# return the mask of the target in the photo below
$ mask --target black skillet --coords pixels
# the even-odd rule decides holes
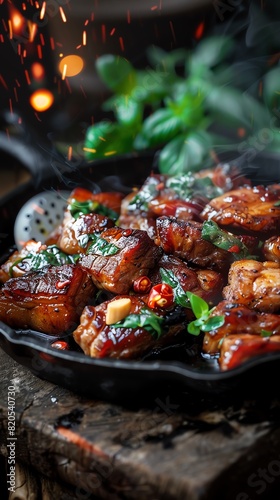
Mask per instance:
[[[165,387],[182,391],[193,391],[215,396],[237,390],[251,395],[255,392],[266,391],[272,384],[264,384],[264,380],[271,381],[278,375],[280,363],[280,353],[268,354],[256,357],[229,371],[221,372],[214,361],[207,360],[201,355],[200,346],[192,338],[182,344],[169,347],[159,352],[152,353],[141,361],[123,361],[112,359],[94,359],[86,356],[76,347],[69,334],[66,338],[70,345],[70,350],[64,351],[51,347],[56,338],[36,332],[15,330],[0,321],[0,346],[15,360],[26,367],[38,377],[67,388],[82,395],[116,401],[137,399],[158,393]],[[30,180],[0,200],[1,240],[1,253],[3,262],[13,245],[13,224],[17,214],[24,202],[36,194],[46,189],[71,189],[77,185],[96,188],[96,184],[106,191],[112,186],[126,193],[134,186],[141,185],[151,170],[155,168],[155,158],[151,155],[132,155],[89,163],[78,160],[67,163],[49,144],[29,141],[24,137],[17,137],[10,140],[8,145],[6,134],[0,133],[0,148],[2,160],[18,162],[19,166],[30,170],[32,175]],[[280,180],[280,163],[278,157],[267,158],[262,155],[238,158],[243,173],[251,177],[256,184],[276,182]]]

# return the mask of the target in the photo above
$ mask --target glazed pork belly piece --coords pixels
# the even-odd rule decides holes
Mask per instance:
[[[154,242],[161,247],[166,254],[172,254],[177,257],[201,268],[207,268],[219,271],[227,269],[230,264],[231,254],[225,250],[221,249],[202,238],[202,223],[194,221],[185,221],[179,220],[174,217],[158,217],[156,223],[157,235]]]
[[[278,203],[280,199],[280,184],[275,184],[267,187],[261,186],[253,187],[247,186],[234,190],[229,191],[222,195],[213,199],[206,205],[201,214],[202,218],[206,220],[213,220],[221,226],[228,226],[252,232],[269,233],[272,235],[280,231],[280,207]]]
[[[83,224],[85,229],[92,224],[92,228],[96,225],[98,231],[98,225],[102,226],[102,217],[98,223],[98,217],[91,219],[89,218],[81,222],[80,228],[79,223],[73,227],[76,220],[81,216],[91,214],[98,214],[105,217],[104,222],[103,230],[107,227],[114,225],[114,221],[118,218],[120,212],[121,202],[124,196],[121,192],[102,192],[94,193],[85,188],[77,187],[71,193],[67,201],[67,209],[65,210],[63,220],[61,224],[55,228],[53,232],[49,235],[46,241],[47,245],[56,244],[66,252],[71,253],[76,253],[73,248],[79,249],[76,240],[71,245],[71,237],[75,237],[75,231],[78,235]]]
[[[211,316],[224,316],[224,324],[218,328],[204,333],[203,348],[203,352],[210,354],[218,354],[226,338],[231,337],[237,338],[241,335],[243,336],[247,335],[250,337],[254,336],[262,338],[261,335],[269,332],[269,336],[280,336],[280,316],[276,314],[260,312],[255,311],[244,305],[224,300],[217,305],[211,314]]]
[[[232,262],[228,275],[228,285],[223,288],[223,298],[229,301],[238,303],[244,305],[262,312],[267,312],[274,313],[280,311],[280,264],[275,262],[267,261],[261,262],[249,259]]]
[[[86,253],[86,247],[81,247],[81,239],[83,235],[96,233],[100,233],[106,229],[115,226],[114,221],[105,216],[91,212],[90,214],[82,215],[76,219],[72,218],[68,220],[63,224],[60,236],[56,244],[66,253],[71,254]]]
[[[22,261],[25,257],[31,253],[35,254],[47,248],[46,245],[39,242],[35,242],[34,240],[30,240],[26,242],[21,250],[17,250],[12,253],[4,264],[1,265],[0,270],[0,284],[5,282],[12,277],[20,276],[24,274],[28,268],[21,266],[17,266],[16,263]]]
[[[265,241],[262,249],[265,260],[272,261],[279,263],[280,263],[280,236],[276,235],[277,236],[273,236]]]
[[[71,265],[45,267],[42,271],[26,273],[23,277],[12,278],[5,283],[0,290],[0,320],[13,327],[23,329],[32,329],[52,335],[58,335],[75,327],[79,320],[79,317],[85,305],[89,303],[95,293],[95,288],[90,278],[82,268]]]
[[[222,295],[221,295],[224,283],[224,278],[221,273],[208,269],[192,269],[182,260],[171,255],[163,255],[159,262],[151,273],[150,278],[153,286],[163,281],[160,270],[166,271],[169,276],[177,282],[184,292],[189,291],[201,297],[210,305],[217,304],[221,299]]]
[[[260,355],[271,353],[280,353],[280,335],[277,335],[269,337],[259,337],[255,335],[250,335],[244,334],[239,336],[231,335],[225,338],[222,344],[219,362],[221,370],[233,369],[246,361]]]
[[[92,251],[89,246],[87,255],[82,255],[79,261],[79,265],[91,275],[93,281],[97,288],[106,290],[115,294],[123,294],[128,293],[132,285],[133,281],[141,276],[148,275],[151,270],[162,255],[162,251],[144,231],[133,229],[123,229],[118,227],[114,227],[100,233],[100,240],[103,245],[103,249],[98,249],[96,245]]]
[[[110,301],[106,301],[96,307],[92,306],[86,306],[81,316],[80,324],[73,333],[74,338],[85,354],[92,357],[101,358],[105,357],[123,359],[133,359],[141,357],[148,351],[166,344],[172,341],[176,335],[187,327],[183,323],[172,325],[168,325],[160,335],[155,331],[149,331],[142,326],[137,326],[124,327],[111,324],[107,324],[106,320],[108,309],[112,302],[117,302],[125,298],[129,303],[129,315],[140,315],[147,309],[146,305],[139,297],[131,295],[122,295],[116,297]],[[160,320],[164,320],[164,313],[162,312],[156,314]]]

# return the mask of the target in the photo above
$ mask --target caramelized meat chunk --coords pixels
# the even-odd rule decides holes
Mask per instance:
[[[159,217],[156,222],[157,234],[155,241],[163,250],[166,254],[171,254],[195,265],[202,268],[207,268],[215,270],[223,270],[229,266],[230,255],[227,251],[218,248],[210,242],[203,239],[201,234],[202,230],[202,223],[193,221],[182,221],[172,217]]]
[[[65,222],[63,226],[62,231],[57,243],[60,248],[66,253],[70,254],[85,253],[85,248],[81,246],[81,240],[82,236],[87,234],[100,233],[106,229],[115,226],[114,221],[105,216],[99,214],[93,213],[89,213],[91,214],[82,215],[76,219],[72,218]]]
[[[0,270],[0,283],[3,283],[12,277],[22,276],[25,272],[29,270],[28,267],[24,267],[16,264],[19,263],[29,254],[32,253],[39,253],[42,249],[46,249],[46,245],[40,242],[36,242],[33,240],[28,240],[24,245],[20,251],[17,250],[13,252],[5,263],[1,265]]]
[[[246,361],[257,356],[280,351],[280,335],[276,335],[271,337],[258,337],[254,335],[249,335],[245,334],[240,336],[231,335],[224,339],[221,349],[221,354],[219,360],[220,367],[222,370],[226,370],[234,368]]]
[[[90,278],[83,269],[72,265],[64,265],[59,267],[50,266],[39,272],[30,272],[21,277],[16,278],[12,278],[5,283],[0,291],[0,319],[9,325],[13,327],[24,329],[29,328],[52,335],[64,332],[75,326],[84,307],[93,295],[95,288]]]
[[[280,236],[272,236],[272,237],[265,241],[263,247],[263,254],[265,259],[269,261],[273,261],[279,263],[280,263]]]
[[[223,298],[229,301],[238,303],[263,312],[269,312],[273,313],[280,310],[280,264],[268,261],[262,262],[248,259],[235,262],[231,265],[228,276],[228,284],[223,290]]]
[[[151,280],[153,285],[162,282],[162,278],[160,272],[160,268],[170,273],[171,278],[176,280],[184,292],[189,291],[201,297],[211,305],[215,304],[220,301],[224,280],[222,274],[212,270],[206,269],[192,269],[184,262],[180,259],[170,255],[163,255],[155,269],[150,275]]]
[[[277,184],[266,187],[262,186],[253,187],[247,186],[227,192],[220,196],[211,200],[202,211],[201,216],[206,220],[213,220],[223,226],[235,226],[250,231],[256,231],[270,233],[278,231],[280,227],[280,207],[276,205],[280,198],[280,185]]]
[[[224,324],[218,328],[205,333],[203,343],[203,352],[210,354],[214,354],[218,353],[223,342],[226,337],[231,336],[237,337],[244,334],[260,336],[265,332],[269,332],[270,336],[280,335],[280,316],[276,314],[258,312],[240,304],[227,301],[222,301],[216,306],[211,315],[212,316],[224,316]]]
[[[131,327],[118,327],[106,324],[106,313],[108,305],[111,301],[107,301],[95,307],[91,306],[86,306],[81,316],[81,320],[80,324],[73,333],[75,340],[86,354],[92,357],[101,358],[105,357],[125,359],[128,358],[137,358],[144,355],[147,351],[164,343],[171,339],[185,327],[182,323],[174,326],[170,326],[166,332],[157,341],[157,335],[155,331],[155,335],[141,326]],[[131,300],[131,307],[130,314],[139,315],[147,305],[139,298],[135,296],[122,296],[112,299],[112,301],[127,297]]]
[[[81,256],[79,263],[91,276],[93,281],[98,288],[103,289],[116,294],[121,294],[128,293],[134,280],[141,276],[147,275],[159,259],[162,253],[145,231],[130,229],[123,229],[115,227],[102,232],[100,236],[105,243],[112,245],[115,249],[113,254],[107,255],[102,251],[94,250],[96,252]]]

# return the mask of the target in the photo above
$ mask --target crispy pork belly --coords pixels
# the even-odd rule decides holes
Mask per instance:
[[[33,254],[38,253],[42,250],[46,249],[48,247],[40,242],[35,242],[34,240],[30,240],[26,242],[21,250],[17,250],[13,252],[5,263],[1,265],[0,270],[0,283],[3,283],[12,277],[17,277],[22,275],[29,270],[26,262],[24,266],[20,265],[16,265],[17,262],[21,262],[27,255],[31,253]]]
[[[149,276],[153,285],[162,282],[162,278],[160,273],[160,269],[166,270],[178,281],[184,292],[189,291],[201,297],[211,305],[217,304],[221,298],[221,294],[224,282],[224,279],[222,274],[212,270],[206,269],[192,269],[184,262],[182,260],[171,255],[163,255],[159,262]]]
[[[263,313],[250,309],[244,305],[227,301],[221,301],[215,308],[211,314],[211,316],[224,316],[224,324],[218,328],[205,333],[203,343],[203,352],[210,354],[215,354],[219,352],[223,339],[229,336],[238,336],[243,334],[260,336],[265,332],[269,332],[270,336],[280,335],[280,315],[269,313]]]
[[[226,370],[234,368],[246,361],[254,357],[270,353],[280,353],[280,335],[276,335],[271,337],[258,337],[254,335],[243,334],[238,336],[234,335],[231,335],[225,338],[221,347],[221,352],[219,360],[220,367],[222,370]]]
[[[197,178],[203,178],[207,177],[211,179],[214,185],[220,188],[225,192],[245,185],[251,185],[251,181],[242,174],[236,165],[231,164],[227,163],[221,163],[214,168],[206,169],[199,171],[193,175]]]
[[[75,220],[74,218],[69,219],[63,226],[60,237],[58,240],[57,244],[65,253],[70,254],[85,253],[87,247],[82,247],[80,243],[80,239],[83,235],[96,233],[100,233],[106,229],[115,226],[114,221],[105,216],[99,214],[93,213],[89,213],[91,214],[82,215]]]
[[[109,255],[105,255],[98,251],[81,256],[79,263],[91,276],[93,281],[98,288],[103,289],[116,294],[121,294],[128,293],[134,280],[141,276],[147,275],[154,266],[161,256],[162,252],[149,237],[145,231],[130,229],[124,229],[115,227],[102,232],[100,236],[105,243],[115,246],[116,253]]]
[[[265,241],[263,247],[263,253],[265,260],[272,261],[279,263],[280,263],[280,236],[272,236],[272,237]]]
[[[3,285],[0,291],[0,319],[12,327],[24,329],[29,328],[52,335],[58,335],[76,326],[80,315],[85,305],[88,304],[94,293],[95,288],[90,278],[82,268],[72,265],[65,265],[61,266],[49,266],[38,272],[30,272],[21,277],[16,278],[12,278]]]
[[[162,248],[165,253],[174,255],[196,266],[203,268],[207,268],[215,270],[223,270],[229,267],[229,261],[232,257],[228,251],[218,248],[210,242],[203,239],[201,234],[202,230],[202,223],[193,221],[182,221],[172,217],[159,217],[156,222],[157,236],[154,242]]]
[[[276,312],[280,310],[280,266],[278,263],[269,261],[261,262],[247,259],[249,260],[242,260],[232,263],[228,275],[228,284],[223,290],[223,298],[229,301],[238,303],[263,312]]]
[[[139,297],[131,295],[121,295],[109,301],[104,302],[96,307],[92,306],[86,306],[81,316],[80,324],[73,333],[74,338],[77,343],[82,349],[86,355],[93,357],[100,358],[106,357],[123,359],[130,358],[138,358],[144,355],[148,351],[154,348],[162,346],[169,342],[181,331],[185,329],[185,325],[182,323],[169,326],[159,340],[153,334],[142,327],[130,328],[126,327],[117,327],[106,324],[106,315],[108,304],[121,298],[129,298],[131,302],[130,314],[140,314],[143,309],[147,306]],[[162,313],[157,314],[162,317]]]
[[[262,186],[253,187],[247,186],[227,192],[220,196],[211,200],[202,211],[201,216],[206,220],[213,220],[222,226],[231,226],[254,232],[256,231],[260,232],[273,234],[280,229],[280,207],[276,205],[280,198],[280,185],[277,184],[266,187]]]
[[[124,196],[121,192],[103,192],[93,193],[87,189],[80,187],[76,187],[71,193],[68,199],[68,203],[71,204],[72,200],[77,200],[75,201],[81,202],[92,201],[104,206],[113,211],[119,214],[122,200]]]

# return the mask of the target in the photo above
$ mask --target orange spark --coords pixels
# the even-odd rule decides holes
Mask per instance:
[[[151,11],[157,10],[158,6],[156,5],[155,5],[151,7]]]
[[[31,82],[28,71],[29,70],[25,69],[25,75],[28,85],[32,84],[31,83]]]
[[[38,58],[41,59],[42,59],[42,50],[41,45],[37,45]]]
[[[127,12],[127,21],[129,25],[131,21],[131,14],[129,10]]]
[[[14,86],[14,88],[13,91],[14,89],[15,101],[18,102],[18,97],[17,90]]]
[[[110,36],[113,36],[116,30],[115,26],[111,31],[110,34]]]
[[[83,36],[82,43],[84,47],[86,45],[87,37],[85,29],[83,32]]]
[[[67,22],[66,16],[64,11],[62,7],[60,5],[59,9],[61,17],[63,22]]]
[[[0,76],[0,81],[5,89],[8,90],[8,87],[1,73]]]
[[[43,46],[45,46],[45,43],[44,36],[41,32],[40,34],[40,39],[42,47]]]
[[[0,34],[0,40],[3,44],[4,41],[4,37],[3,34]]]
[[[10,99],[9,98],[9,103],[10,113],[13,114],[12,100]]]
[[[83,147],[83,151],[87,152],[96,153],[96,149]]]
[[[101,29],[101,34],[102,42],[105,43],[106,41],[106,27],[103,23]]]
[[[84,24],[84,26],[87,26],[89,24],[89,20],[87,19]]]
[[[69,161],[71,161],[72,157],[72,154],[73,150],[72,146],[69,146],[68,150],[67,159]]]
[[[121,50],[124,51],[124,44],[123,37],[119,37],[119,41]]]
[[[53,37],[50,37],[50,45],[52,50],[55,50],[55,43]]]
[[[62,76],[62,80],[65,80],[66,76],[67,68],[67,64],[64,64],[63,67]]]
[[[41,20],[44,18],[46,9],[46,1],[44,1],[42,5],[39,17],[40,21]]]
[[[34,40],[37,29],[37,25],[36,24],[29,21],[26,23],[28,24],[29,32],[29,41],[31,44]]]
[[[8,20],[9,34],[9,38],[12,39],[13,37],[13,33],[11,20]]]
[[[199,40],[202,36],[204,32],[205,24],[206,23],[202,22],[200,23],[199,23],[195,31],[195,34],[194,35],[195,39]]]

